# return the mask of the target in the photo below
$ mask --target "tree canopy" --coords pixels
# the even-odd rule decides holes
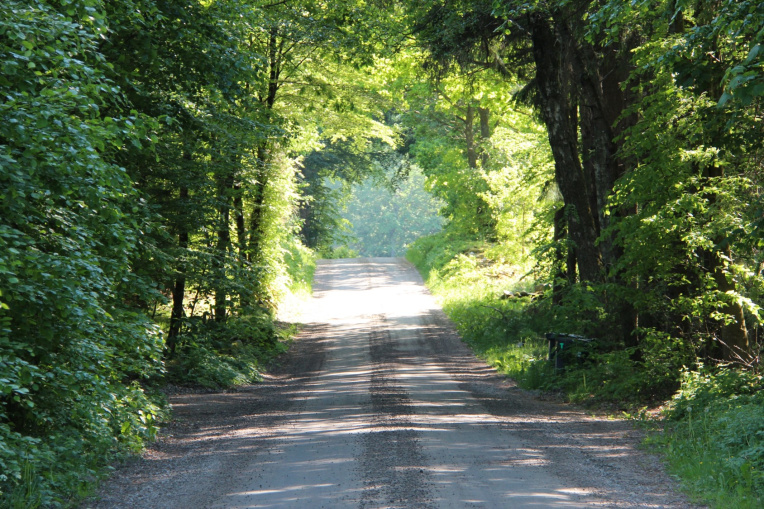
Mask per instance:
[[[665,396],[678,387],[682,368],[721,363],[742,370],[759,370],[764,230],[761,201],[764,75],[764,9],[754,0],[521,1],[517,0],[185,0],[6,0],[0,7],[0,491],[18,498],[34,477],[39,506],[64,506],[116,451],[137,450],[155,435],[163,406],[150,387],[163,377],[215,386],[256,381],[260,362],[284,349],[273,319],[280,302],[305,273],[312,253],[327,254],[346,237],[348,220],[375,248],[363,253],[399,255],[404,244],[443,225],[437,239],[455,246],[487,246],[542,290],[550,326],[598,338],[602,352],[626,351],[630,365],[645,373],[644,394]],[[423,224],[434,206],[422,188],[438,200],[441,219]],[[352,208],[342,210],[355,185]]]

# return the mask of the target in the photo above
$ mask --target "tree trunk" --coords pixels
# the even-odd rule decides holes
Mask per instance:
[[[264,212],[265,190],[268,184],[268,172],[269,160],[268,141],[263,141],[258,146],[256,152],[257,159],[256,161],[257,169],[253,200],[253,209],[250,218],[248,256],[249,262],[255,262],[261,250],[261,240]],[[284,47],[286,39],[280,35],[277,27],[272,27],[269,32],[268,49],[268,68],[269,78],[266,90],[260,93],[259,100],[265,106],[266,123],[270,123],[280,85],[281,67],[284,54]]]
[[[532,15],[531,25],[534,61],[536,65],[536,81],[538,86],[542,117],[547,127],[550,144],[555,162],[555,176],[568,211],[568,233],[575,246],[580,277],[585,281],[600,282],[603,270],[601,256],[596,244],[598,233],[596,221],[592,210],[590,196],[578,151],[578,141],[576,103],[572,90],[575,76],[570,61],[569,50],[560,41],[544,15]]]
[[[555,211],[554,220],[554,233],[553,240],[556,244],[555,253],[555,263],[552,299],[553,305],[560,305],[562,302],[562,291],[563,287],[562,280],[567,279],[567,274],[565,268],[563,252],[561,245],[566,236],[565,217],[565,208],[562,207]]]
[[[237,263],[242,272],[247,269],[248,250],[247,233],[244,212],[242,184],[238,181],[234,183],[233,189],[234,199],[233,197],[234,218],[237,240],[237,244],[238,258]],[[247,289],[248,285],[242,285],[242,289],[239,293],[239,303],[242,308],[250,306],[251,296]]]
[[[186,285],[185,264],[180,260],[177,272],[178,272],[173,288],[172,295],[172,306],[169,329],[166,342],[170,355],[174,355],[177,347],[177,339],[180,333],[184,316],[184,302]],[[182,226],[178,236],[178,247],[184,251],[188,248],[189,236],[188,231]],[[184,201],[188,199],[189,195],[189,191],[187,187],[181,187],[179,194],[179,200],[182,206]]]
[[[729,295],[720,311],[732,318],[732,322],[722,325],[721,337],[724,359],[728,361],[746,362],[750,351],[749,338],[744,316],[744,310],[738,300]],[[725,293],[733,293],[736,289],[736,284],[728,279],[723,262],[719,255],[714,255],[715,263],[713,269],[713,276],[719,291]],[[728,259],[732,255],[728,246],[724,251],[724,256]]]
[[[249,235],[250,233],[248,252],[249,250],[249,261],[255,263],[261,250],[261,244],[262,224],[264,212],[265,190],[268,183],[267,162],[267,149],[264,143],[257,150],[257,175],[253,194],[252,211],[250,218]]]
[[[467,153],[468,164],[471,169],[476,169],[478,160],[477,153],[477,148],[475,144],[474,133],[474,114],[475,108],[471,105],[466,108],[464,123],[465,123],[465,138]]]
[[[229,251],[231,247],[230,216],[230,191],[233,186],[233,177],[229,175],[218,177],[219,209],[219,222],[217,236],[217,247],[216,245],[218,270],[217,278],[218,280],[215,295],[214,317],[216,321],[221,322],[225,321],[226,317],[228,296],[227,287],[227,276],[226,264]]]
[[[487,108],[478,107],[478,111],[480,122],[480,136],[481,140],[480,153],[480,157],[482,168],[486,168],[488,163],[489,157],[487,149],[487,145],[491,135],[489,122],[490,114],[490,110]]]
[[[571,50],[571,62],[580,97],[579,106],[579,123],[582,146],[582,164],[589,192],[590,204],[593,211],[598,236],[610,226],[611,220],[607,210],[608,201],[617,179],[621,176],[623,169],[616,155],[618,147],[615,142],[616,135],[614,128],[626,105],[625,94],[619,85],[628,78],[630,53],[615,45],[605,48],[596,48],[577,35],[583,30],[575,27],[578,17],[570,15],[556,21],[563,44]],[[614,265],[617,257],[610,237],[600,238],[599,247],[604,267],[608,269]],[[626,126],[618,124],[621,129]]]
[[[598,239],[597,245],[603,264],[603,277],[613,283],[625,285],[618,275],[611,272],[621,252],[614,244],[611,236],[602,234],[611,226],[612,217],[607,208],[616,181],[625,170],[617,156],[618,148],[615,139],[630,122],[620,118],[627,104],[627,98],[620,84],[628,78],[630,52],[621,44],[612,44],[607,47],[598,47],[581,37],[583,22],[580,15],[568,14],[556,17],[556,25],[564,46],[570,48],[572,65],[579,97],[579,123],[582,147],[582,163]],[[622,340],[627,347],[638,347],[639,339],[635,333],[637,316],[631,302],[605,295],[604,303],[608,312],[614,318],[610,321],[614,327],[604,327],[603,335]],[[640,353],[635,350],[634,359],[640,358]]]
[[[237,237],[237,246],[239,255],[242,260],[246,259],[247,255],[247,236],[243,204],[242,187],[240,182],[236,182],[233,189],[234,193],[234,200],[233,204],[235,213],[235,222]]]

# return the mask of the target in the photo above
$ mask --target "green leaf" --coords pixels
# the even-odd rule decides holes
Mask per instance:
[[[753,46],[753,47],[744,61],[745,64],[751,64],[757,57],[761,51],[762,46],[759,42]]]

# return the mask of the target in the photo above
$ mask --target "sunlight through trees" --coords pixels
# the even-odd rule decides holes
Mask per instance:
[[[415,2],[400,0],[6,0],[0,9],[0,492],[15,505],[68,506],[96,480],[113,454],[138,450],[155,435],[165,408],[155,389],[164,380],[218,387],[257,381],[262,363],[287,348],[273,315],[286,295],[309,278],[311,258],[345,244],[365,255],[401,256],[406,245],[425,274],[454,275],[483,290],[481,320],[503,305],[517,315],[494,314],[509,343],[555,330],[595,337],[601,366],[611,367],[602,384],[628,373],[624,386],[642,402],[665,400],[690,378],[684,371],[723,365],[760,380],[763,218],[761,195],[764,128],[763,9],[753,0],[562,1],[458,0]],[[534,301],[500,301],[494,291],[530,289]],[[761,452],[749,461],[753,486],[763,489]]]

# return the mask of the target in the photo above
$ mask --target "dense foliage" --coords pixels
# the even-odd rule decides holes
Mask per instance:
[[[0,210],[0,285],[2,289],[0,347],[0,487],[23,482],[49,483],[58,492],[75,492],[92,474],[100,455],[118,445],[135,449],[155,432],[154,422],[159,410],[136,382],[161,370],[162,340],[156,327],[135,303],[158,298],[157,286],[133,271],[134,253],[151,250],[141,233],[152,228],[126,170],[114,163],[116,154],[126,144],[142,142],[150,123],[135,112],[121,111],[117,116],[104,113],[121,99],[108,77],[109,65],[98,49],[99,39],[108,29],[103,17],[88,14],[99,6],[93,2],[72,3],[60,11],[43,2],[13,2],[2,5],[0,51],[3,60],[0,142],[2,153],[2,204]],[[52,503],[44,489],[37,503]],[[72,463],[83,467],[70,473]],[[34,479],[44,473],[46,481]]]
[[[671,432],[665,435],[654,435],[653,440],[666,453],[672,470],[681,476],[690,492],[699,500],[708,500],[718,507],[756,508],[762,505],[764,490],[764,402],[760,389],[762,382],[761,375],[745,371],[727,369],[711,370],[702,368],[694,372],[684,371],[681,390],[676,395],[668,415],[667,429]]]
[[[386,104],[361,71],[378,48],[358,43],[365,30],[384,26],[385,17],[364,17],[355,2],[303,2],[118,0],[8,1],[0,5],[0,182],[0,498],[2,507],[64,506],[76,501],[101,474],[103,466],[116,452],[135,451],[155,435],[165,407],[150,387],[161,380],[215,387],[258,381],[263,362],[284,349],[285,331],[274,325],[274,312],[287,293],[309,279],[313,255],[301,245],[299,204],[309,198],[298,181],[306,157],[349,139],[347,152],[366,160],[372,147],[395,146],[397,135],[382,121]],[[357,167],[339,177],[358,182],[369,168]]]
[[[708,441],[724,445],[724,490],[739,490],[754,505],[761,500],[761,447],[755,433],[724,434],[720,422],[750,423],[759,417],[763,225],[761,201],[764,10],[754,0],[545,0],[441,0],[430,2],[375,0],[25,0],[6,0],[0,7],[0,490],[4,506],[64,506],[77,498],[115,452],[136,450],[153,437],[164,407],[149,389],[158,380],[217,386],[256,381],[263,362],[285,348],[273,314],[287,294],[311,276],[311,249],[327,255],[354,228],[370,247],[364,254],[398,254],[400,247],[429,230],[432,204],[420,194],[422,185],[440,202],[443,231],[415,242],[408,255],[422,269],[471,344],[528,387],[562,390],[576,400],[625,400],[635,405],[664,400],[680,389],[673,415],[678,435],[696,438],[691,409],[703,402]],[[550,369],[543,334],[550,331],[579,334],[596,339],[562,373]],[[342,207],[353,185],[359,199],[343,217]],[[387,182],[393,196],[368,182]]]
[[[758,364],[760,315],[759,191],[761,165],[760,6],[746,2],[622,2],[488,2],[476,1],[443,1],[434,6],[410,6],[414,32],[431,75],[428,81],[405,90],[417,118],[411,120],[414,141],[410,150],[427,174],[434,191],[445,199],[451,233],[504,246],[514,264],[536,263],[535,282],[544,285],[553,305],[549,324],[562,331],[596,337],[601,352],[627,351],[637,370],[663,372],[658,398],[678,385],[681,366],[693,366],[698,358],[752,368]],[[531,219],[502,227],[502,214]],[[512,127],[508,138],[497,140],[502,126]],[[537,130],[538,120],[547,130]]]
[[[625,406],[663,401],[680,388],[681,401],[693,400],[700,369],[711,388],[735,374],[760,390],[761,268],[762,72],[762,8],[759,2],[735,1],[522,1],[443,0],[431,5],[411,5],[408,12],[430,80],[406,91],[418,118],[410,123],[416,136],[411,149],[451,208],[445,234],[417,241],[407,255],[420,267],[469,342],[498,367],[528,387],[561,390],[574,400],[614,401]],[[744,435],[746,446],[709,450],[709,458],[728,458],[709,499],[749,507],[761,503],[760,449],[747,433],[722,434],[713,422],[745,422],[757,413],[757,402],[736,389],[713,395],[707,414],[708,432],[683,450],[686,458],[716,440],[726,443]],[[544,140],[527,138],[540,159],[517,150],[518,142],[511,143],[508,158],[528,163],[511,174],[489,149],[500,126],[527,106],[529,114],[513,136],[542,124]],[[562,372],[547,362],[546,332],[577,334],[592,339],[566,353],[570,361]],[[491,200],[495,178],[505,190],[523,181],[528,194],[506,194],[516,202]],[[496,215],[530,211],[531,221],[502,231]],[[672,413],[680,423],[673,445],[684,443],[690,414]],[[553,174],[544,169],[543,154],[551,155]],[[485,122],[489,112],[499,119]],[[507,96],[516,102],[504,108]]]

